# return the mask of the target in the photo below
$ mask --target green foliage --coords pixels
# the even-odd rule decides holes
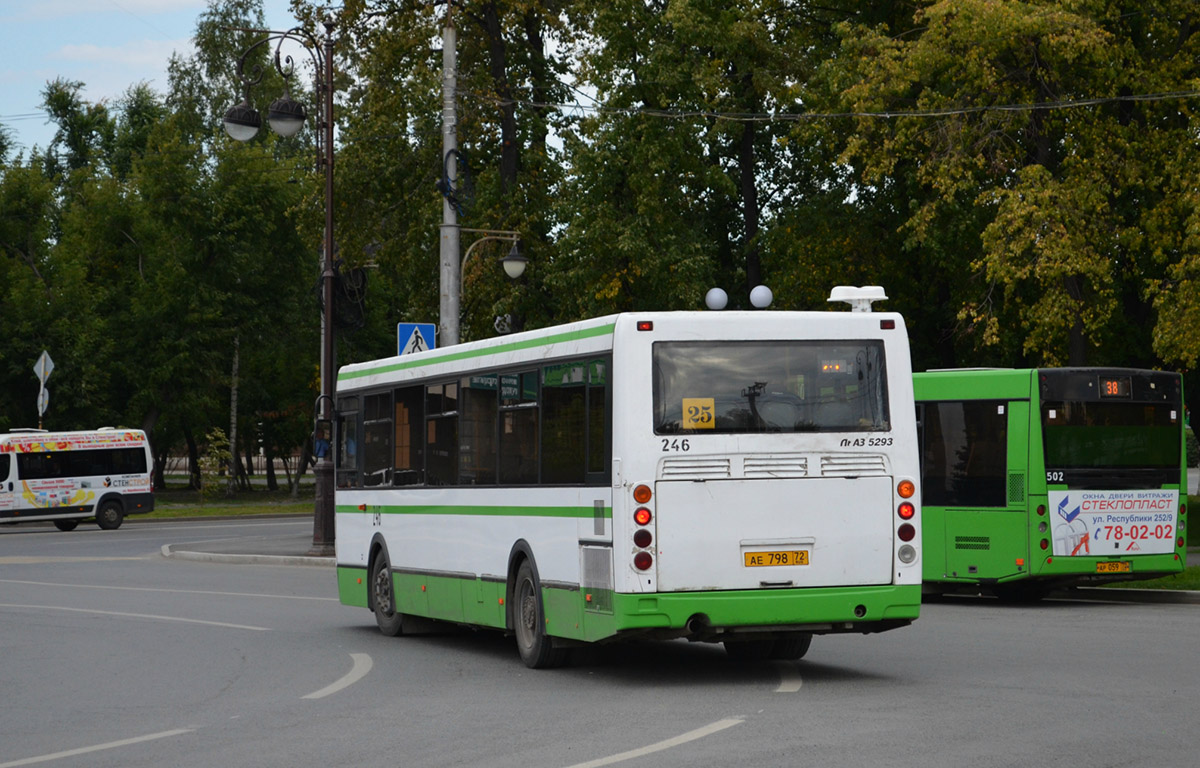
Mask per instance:
[[[204,450],[200,457],[200,501],[202,505],[207,501],[226,494],[227,483],[225,474],[229,469],[232,456],[229,449],[229,440],[225,431],[219,428],[212,428],[205,436]]]
[[[457,135],[463,163],[454,196],[463,228],[519,231],[530,268],[513,284],[495,264],[510,243],[481,242],[464,270],[462,338],[493,336],[497,314],[530,328],[622,310],[698,309],[708,288],[723,287],[739,309],[756,283],[773,288],[776,309],[821,309],[836,284],[882,284],[910,330],[915,366],[1101,364],[1195,368],[1200,356],[1200,165],[1196,164],[1194,98],[1140,97],[1200,88],[1200,6],[1185,0],[1153,0],[1138,5],[1102,0],[995,2],[991,0],[808,4],[785,0],[460,0],[450,5],[413,0],[349,0],[336,12],[334,229],[340,273],[366,269],[363,327],[336,332],[340,364],[394,353],[396,322],[437,320],[443,195],[441,31],[449,11],[458,35]],[[246,97],[260,110],[285,91],[311,107],[317,94],[309,61],[299,52],[288,83],[252,28],[263,26],[260,0],[211,0],[197,20],[195,55],[173,57],[167,94],[136,83],[112,105],[86,103],[80,82],[51,80],[43,95],[58,132],[50,148],[14,161],[0,129],[0,293],[6,333],[0,336],[0,429],[33,424],[37,384],[30,367],[44,348],[56,360],[48,427],[140,424],[173,452],[197,445],[212,424],[227,425],[233,339],[241,340],[237,431],[274,453],[289,453],[305,441],[316,396],[319,317],[316,293],[326,193],[314,150],[314,123],[286,141],[265,130],[244,146],[223,135],[221,115]],[[320,34],[326,7],[300,0],[293,7],[304,29]],[[548,105],[590,98],[598,108],[571,113]]]

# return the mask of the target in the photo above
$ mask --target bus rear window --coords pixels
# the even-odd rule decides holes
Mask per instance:
[[[1042,413],[1046,467],[1058,469],[1081,468],[1178,469],[1180,465],[1179,411],[1176,405],[1168,404],[1107,401],[1099,402],[1060,401],[1043,403]]]
[[[657,342],[653,348],[654,429],[657,434],[890,431],[883,345],[881,341],[837,341],[749,341]]]

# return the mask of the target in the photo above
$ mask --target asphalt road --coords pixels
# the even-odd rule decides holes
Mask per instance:
[[[1200,689],[1200,605],[1049,600],[1031,607],[1004,606],[987,599],[948,600],[927,605],[914,626],[875,636],[817,637],[807,658],[797,663],[734,664],[719,647],[680,642],[631,644],[594,649],[564,670],[527,671],[510,640],[495,633],[450,629],[434,635],[385,639],[368,612],[339,605],[331,568],[201,562],[162,556],[164,544],[303,536],[311,520],[128,524],[117,531],[0,527],[0,768],[22,765],[74,766],[472,766],[581,768],[585,766],[955,766],[1193,766],[1199,763],[1193,731],[1195,692]]]

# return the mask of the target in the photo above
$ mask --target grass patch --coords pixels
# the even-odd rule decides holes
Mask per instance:
[[[1192,566],[1186,568],[1183,573],[1150,580],[1134,581],[1113,583],[1105,586],[1113,588],[1140,589],[1194,590],[1200,590],[1200,566]]]
[[[295,498],[286,490],[275,491],[259,490],[238,493],[230,497],[221,496],[204,500],[198,491],[187,489],[169,489],[155,492],[155,511],[144,515],[137,515],[138,519],[167,519],[200,517],[275,514],[312,514],[314,509],[314,490],[310,485],[302,487]]]

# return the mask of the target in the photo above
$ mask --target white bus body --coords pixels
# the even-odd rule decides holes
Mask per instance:
[[[154,505],[152,478],[153,459],[145,434],[140,430],[105,428],[91,431],[57,432],[31,430],[0,434],[0,522],[52,521],[61,531],[73,530],[81,519],[94,518],[102,529],[117,529],[127,514],[152,512]]]
[[[397,635],[417,616],[514,631],[526,665],[553,666],[571,644],[638,636],[723,641],[732,655],[797,659],[814,634],[881,631],[908,624],[919,614],[921,576],[917,450],[909,352],[903,319],[892,312],[633,312],[341,368],[339,373],[336,514],[336,554],[341,602],[373,609],[382,630]]]

